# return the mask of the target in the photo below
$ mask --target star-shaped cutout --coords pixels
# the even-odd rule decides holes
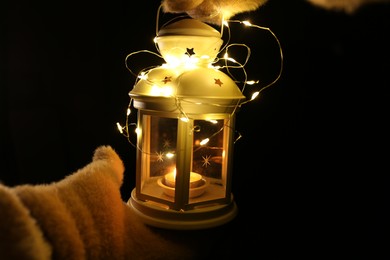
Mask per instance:
[[[165,148],[169,148],[171,146],[171,142],[167,139],[166,138],[163,142],[163,147]]]
[[[210,165],[210,161],[211,155],[206,155],[208,156],[202,156],[203,160],[203,162],[202,166],[206,167]]]
[[[157,161],[159,162],[163,162],[163,155],[165,155],[161,152],[156,152],[157,156]]]
[[[187,50],[185,54],[189,56],[190,57],[195,54],[194,49],[195,48],[187,48]]]
[[[165,85],[166,83],[171,82],[171,80],[172,76],[165,76],[165,78],[161,81],[164,82]]]
[[[214,79],[215,82],[213,82],[221,87],[223,83],[220,79]]]

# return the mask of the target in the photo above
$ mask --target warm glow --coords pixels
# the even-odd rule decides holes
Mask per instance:
[[[146,80],[148,78],[146,73],[145,72],[141,72],[140,76],[139,74],[138,77],[138,78],[142,80]]]
[[[136,79],[133,90],[129,92],[130,99],[124,127],[117,123],[118,129],[137,150],[136,187],[133,191],[128,205],[140,211],[142,218],[164,228],[187,228],[188,224],[202,228],[229,221],[236,213],[236,206],[231,204],[231,147],[241,138],[241,134],[234,127],[236,112],[245,104],[255,99],[266,89],[274,84],[280,77],[283,65],[283,55],[279,41],[272,31],[265,27],[256,26],[248,21],[233,20],[229,21],[222,19],[221,33],[194,19],[180,21],[176,24],[168,24],[167,30],[159,30],[158,21],[156,25],[156,34],[161,35],[154,38],[157,51],[140,50],[127,55],[125,61],[126,67]],[[232,38],[231,29],[235,29],[232,23],[237,23],[240,38],[253,29],[268,30],[277,41],[280,53],[280,71],[269,85],[262,81],[260,87],[259,81],[249,77],[245,68],[251,55],[251,49],[244,43],[231,43]],[[150,64],[136,73],[131,69],[129,59],[140,53],[147,53],[164,60],[161,64]],[[189,209],[188,216],[195,212],[194,218],[187,219],[187,214],[181,214]],[[138,137],[130,138],[134,133],[129,133],[134,127]],[[131,108],[140,109],[133,117]],[[221,38],[225,30],[227,32],[225,41]],[[251,35],[249,40],[256,39],[258,35]],[[137,117],[137,123],[129,123]],[[131,140],[137,140],[137,145],[133,144]],[[222,11],[218,15],[228,15]],[[144,126],[144,130],[135,126]],[[262,67],[255,63],[254,67]]]
[[[179,67],[181,63],[179,59],[175,56],[169,55],[168,54],[165,58],[165,59],[167,63],[165,66],[167,67],[176,68],[174,67]]]
[[[230,42],[230,31],[231,23],[238,23],[242,26],[247,26],[253,29],[259,29],[268,31],[274,38],[278,45],[280,53],[280,69],[278,74],[272,82],[254,91],[249,99],[249,93],[245,95],[247,85],[251,86],[259,83],[259,80],[248,80],[247,74],[245,67],[250,56],[251,50],[246,44],[227,42],[217,55],[221,55],[212,61],[212,52],[199,51],[193,46],[187,46],[187,52],[178,51],[176,45],[167,45],[170,47],[163,50],[158,48],[158,53],[146,50],[137,51],[126,56],[126,68],[139,80],[143,80],[149,95],[157,97],[165,97],[176,98],[177,104],[177,108],[180,112],[179,119],[183,122],[190,122],[187,113],[180,104],[181,100],[176,97],[177,90],[175,86],[180,84],[180,75],[190,70],[199,68],[199,66],[210,68],[217,70],[226,70],[230,75],[230,70],[234,69],[238,69],[242,70],[243,79],[235,79],[235,82],[242,84],[241,90],[242,94],[248,97],[246,101],[236,103],[236,108],[254,100],[259,96],[261,92],[273,85],[281,76],[283,65],[283,55],[281,46],[277,37],[269,28],[256,25],[248,21],[232,20],[224,20],[223,18],[222,23],[227,28]],[[152,70],[145,69],[137,75],[130,68],[127,63],[129,58],[138,53],[147,53],[152,54],[164,59],[166,63],[160,64],[162,69],[171,71],[169,76],[172,81],[161,81],[160,76],[156,77],[153,73],[149,74]],[[236,54],[230,50],[237,47],[244,47],[247,55],[244,60],[241,56],[236,60],[228,54]],[[124,127],[117,123],[117,127],[121,134],[123,134],[133,146],[135,146],[130,140],[130,135],[128,131],[129,122],[127,121]],[[202,146],[206,145],[214,134],[211,134],[208,138],[196,143]],[[194,104],[213,106],[214,103],[201,102],[194,102]],[[127,112],[127,120],[129,120],[131,112],[130,108],[132,99],[130,99],[130,103]],[[158,45],[160,40],[156,36],[153,41]],[[174,154],[167,153],[166,158],[172,158]],[[136,128],[135,132],[140,135],[140,129]],[[214,124],[217,120],[206,120]],[[241,133],[240,135],[235,142],[241,138]],[[223,29],[220,33],[222,37]],[[156,71],[160,74],[160,69]],[[231,113],[235,113],[236,109]]]
[[[204,145],[208,143],[209,142],[209,138],[207,138],[203,140],[200,142],[200,145]]]
[[[252,94],[251,100],[254,100],[259,94],[259,92],[256,92]]]
[[[180,57],[173,55],[166,55],[165,59],[167,63],[166,63],[164,67],[173,69],[180,69],[189,70],[197,68],[197,67],[199,63],[199,58],[193,57],[184,56]],[[202,56],[202,59],[207,59],[210,57],[206,56]]]
[[[157,85],[153,85],[151,89],[151,90],[150,94],[153,96],[164,96],[169,97],[167,96],[172,96],[173,92],[173,90],[171,86],[164,86],[162,87]]]
[[[251,81],[246,81],[246,84],[251,85],[257,84],[259,81],[249,80]]]
[[[215,65],[215,66],[211,64],[209,64],[208,67],[216,70],[220,70],[222,67],[218,65]]]
[[[228,53],[226,52],[224,55],[224,59],[228,60],[232,62],[237,63],[235,59],[229,57]]]
[[[219,122],[217,120],[209,119],[208,119],[205,121],[211,122],[212,124],[216,124]]]
[[[165,184],[170,187],[175,187],[176,181],[176,169],[175,167],[174,171],[167,174],[164,177]],[[191,172],[190,175],[190,187],[197,187],[202,181],[202,175],[199,174],[194,172]]]
[[[174,157],[174,154],[169,152],[166,154],[166,157],[170,159]],[[176,173],[176,170],[175,171]]]
[[[170,187],[175,187],[176,177],[176,170],[175,168],[174,172],[166,174],[164,177],[165,184]]]
[[[252,24],[248,21],[243,21],[242,23],[247,26],[251,26]]]
[[[117,123],[117,127],[120,133],[123,134],[123,130],[121,125],[117,122],[116,125]]]
[[[184,122],[189,122],[189,119],[186,117],[181,117],[180,120]]]

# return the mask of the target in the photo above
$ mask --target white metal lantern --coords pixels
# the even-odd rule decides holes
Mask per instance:
[[[151,69],[140,78],[128,95],[134,100],[133,106],[138,110],[137,138],[136,186],[132,192],[128,204],[142,219],[147,224],[158,227],[172,229],[200,229],[218,226],[228,222],[236,216],[237,208],[232,192],[232,172],[235,112],[240,103],[245,97],[232,79],[227,75],[210,65],[217,56],[223,42],[220,33],[212,27],[195,19],[183,19],[166,26],[160,30],[156,39],[157,45],[167,64]]]

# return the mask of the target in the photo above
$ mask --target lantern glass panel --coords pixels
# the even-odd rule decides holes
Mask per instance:
[[[201,175],[207,182],[208,187],[203,195],[190,201],[191,202],[219,199],[226,197],[226,176],[227,172],[225,153],[227,140],[225,134],[225,119],[220,119],[218,120],[194,120],[194,132],[192,162],[192,172],[194,172]],[[210,140],[205,144],[201,145],[202,140],[206,139]]]
[[[232,130],[230,126],[233,119],[226,114],[193,115],[185,122],[173,115],[146,111],[139,111],[139,125],[142,130],[138,140],[139,144],[137,175],[137,197],[146,201],[153,201],[174,209],[187,209],[212,203],[224,203],[230,200],[229,177],[229,153]]]
[[[142,125],[143,133],[141,157],[142,157],[141,172],[141,193],[149,196],[167,199],[165,200],[173,201],[172,197],[164,195],[162,189],[158,185],[158,180],[168,173],[175,171],[176,159],[175,153],[176,153],[177,130],[178,120],[174,118],[168,118],[143,114],[142,119]]]

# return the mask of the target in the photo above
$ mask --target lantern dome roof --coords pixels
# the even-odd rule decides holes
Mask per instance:
[[[208,65],[214,61],[218,54],[223,42],[221,35],[216,29],[196,19],[183,19],[167,25],[159,30],[157,37],[155,38],[159,51],[167,63],[187,62],[190,58],[192,61],[197,60],[198,64]]]
[[[166,62],[161,66],[148,70],[134,86],[129,94],[134,100],[134,106],[138,108],[173,112],[178,110],[178,102],[180,102],[180,107],[191,113],[208,112],[223,113],[233,111],[240,102],[245,97],[234,81],[228,75],[210,65],[216,58],[223,42],[220,33],[212,27],[196,19],[183,19],[179,21],[169,24],[159,31],[156,41],[160,52]]]
[[[244,98],[243,94],[233,80],[226,74],[216,69],[199,67],[195,69],[179,72],[177,70],[160,67],[150,70],[143,79],[139,80],[138,82],[130,92],[130,95],[137,96],[159,96],[185,98],[192,97],[196,97],[208,99],[218,98],[219,99],[240,99]]]
[[[167,102],[172,104],[172,106],[176,106],[177,99],[190,104],[207,104],[218,107],[216,110],[224,109],[224,111],[230,110],[234,106],[239,104],[241,100],[245,98],[241,91],[233,80],[226,74],[216,69],[200,67],[190,70],[178,71],[178,70],[159,67],[150,70],[142,79],[137,82],[129,94],[138,104],[143,103],[142,107],[148,107],[148,104],[155,103],[153,104]],[[200,108],[190,107],[195,111]],[[170,107],[169,110],[175,110]]]

